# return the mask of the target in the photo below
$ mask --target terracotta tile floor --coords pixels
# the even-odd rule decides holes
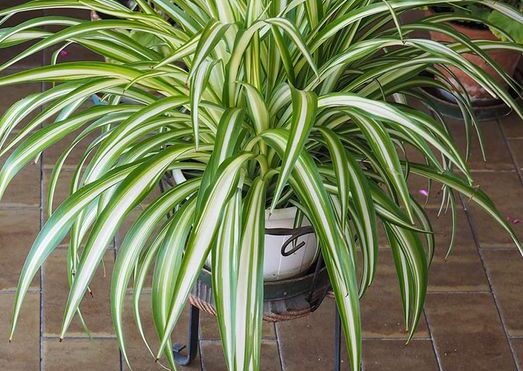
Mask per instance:
[[[369,371],[384,370],[489,370],[506,371],[523,369],[523,262],[505,234],[487,217],[465,200],[461,200],[460,219],[454,252],[446,262],[444,256],[449,236],[449,217],[443,216],[434,221],[438,239],[438,247],[432,268],[424,316],[413,340],[406,347],[399,293],[390,254],[386,246],[382,247],[377,279],[362,302],[364,334],[364,369]],[[82,308],[93,338],[86,337],[78,323],[73,324],[67,338],[59,344],[58,335],[67,285],[63,275],[65,250],[59,249],[49,258],[40,275],[33,283],[24,306],[15,340],[10,345],[7,341],[9,320],[17,277],[25,256],[43,218],[42,208],[46,182],[57,154],[55,149],[46,153],[38,164],[30,166],[17,177],[0,204],[0,370],[13,371],[122,370],[127,368],[122,363],[110,321],[108,302],[108,281],[115,256],[115,246],[109,246],[105,258],[105,272],[101,269],[92,286],[95,296],[86,298]],[[294,321],[265,325],[262,352],[262,369],[293,371],[333,369],[334,302],[327,298],[320,308],[310,316]],[[523,220],[523,122],[514,116],[481,124],[485,136],[489,163],[482,163],[476,143],[470,162],[479,185],[490,193],[505,217]],[[180,369],[216,371],[225,369],[215,323],[211,317],[202,314],[198,357],[192,366]],[[129,299],[126,321],[131,362],[135,370],[160,370],[143,346],[135,328]],[[44,86],[33,84],[0,90],[0,110],[4,111],[12,102],[32,92],[39,91]],[[50,57],[48,51],[23,61],[19,68],[38,65]],[[464,133],[462,124],[454,121],[450,126],[460,146],[464,147]],[[176,340],[184,341],[188,317],[186,312],[179,326]],[[150,312],[148,298],[146,294],[141,308],[146,318]],[[411,188],[414,195],[424,185],[412,178]],[[427,207],[434,217],[438,207],[431,197]],[[58,201],[67,195],[67,187],[59,187]],[[0,61],[6,61],[10,53],[0,48]],[[513,226],[523,239],[523,222]],[[152,325],[146,323],[145,329],[152,339]],[[75,58],[80,51],[71,51],[70,58]]]

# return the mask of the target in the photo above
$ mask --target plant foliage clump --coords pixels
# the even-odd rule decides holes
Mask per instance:
[[[102,18],[93,22],[66,16],[47,15],[0,29],[0,47],[7,48],[24,43],[27,48],[0,66],[3,71],[25,58],[45,49],[57,48],[48,65],[0,76],[0,86],[40,81],[53,83],[49,90],[28,96],[11,107],[0,117],[0,154],[10,153],[0,173],[0,195],[24,166],[50,147],[74,135],[53,168],[48,195],[48,220],[38,235],[22,269],[14,310],[13,333],[24,297],[37,270],[68,234],[69,238],[67,271],[70,287],[61,335],[65,334],[74,316],[82,317],[79,306],[109,243],[131,212],[148,199],[119,248],[112,277],[111,306],[117,338],[127,361],[122,315],[127,290],[132,284],[136,319],[143,329],[138,305],[147,272],[152,271],[152,309],[160,347],[151,350],[154,359],[164,355],[171,369],[176,367],[171,351],[171,334],[207,258],[212,253],[212,271],[218,321],[228,367],[232,370],[260,370],[265,210],[294,205],[311,221],[318,238],[340,313],[352,370],[358,370],[361,358],[361,328],[359,300],[375,276],[378,249],[377,224],[382,224],[395,261],[406,326],[411,337],[422,313],[434,243],[429,219],[409,191],[406,182],[413,174],[442,185],[442,207],[454,211],[457,192],[474,201],[501,224],[517,242],[517,237],[486,195],[474,185],[464,155],[457,150],[442,118],[413,108],[413,101],[431,106],[422,87],[436,87],[452,93],[462,110],[468,138],[479,130],[467,95],[455,93],[438,66],[454,66],[464,71],[523,118],[523,112],[505,88],[461,55],[473,52],[486,60],[515,92],[521,87],[491,61],[487,51],[503,48],[523,51],[521,44],[499,41],[471,41],[444,23],[460,14],[449,12],[406,23],[402,17],[411,10],[439,4],[455,9],[471,1],[386,0],[134,0],[131,9],[114,0],[34,0],[0,11],[2,23],[15,14],[37,10],[76,9],[96,12]],[[70,196],[54,210],[53,195],[69,154],[83,143],[88,143],[71,180]],[[106,62],[87,61],[63,62],[60,52],[76,43],[104,57]],[[520,24],[523,17],[517,9],[497,1],[479,0],[471,2],[487,7]],[[162,177],[172,171],[184,173],[188,179],[157,197],[153,191]],[[448,34],[456,41],[445,45],[415,35],[428,30]],[[99,105],[86,105],[95,94]],[[417,162],[410,161],[406,154],[416,154]]]

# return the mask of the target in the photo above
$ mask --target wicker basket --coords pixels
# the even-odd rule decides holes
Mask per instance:
[[[326,268],[322,267],[313,270],[302,276],[279,281],[265,282],[264,287],[264,321],[275,322],[289,320],[305,316],[318,308],[330,289],[330,285]],[[189,300],[192,305],[210,314],[216,315],[213,296],[211,286],[211,274],[208,270],[204,269],[192,290]]]

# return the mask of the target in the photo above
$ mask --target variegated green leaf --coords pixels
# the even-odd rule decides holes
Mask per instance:
[[[285,150],[285,154],[282,158],[282,164],[271,206],[271,212],[276,207],[283,189],[286,184],[295,163],[303,149],[314,123],[317,109],[317,99],[314,93],[299,90],[295,89],[291,89],[292,95],[292,111],[293,109],[292,121],[290,124],[290,134],[289,141]]]

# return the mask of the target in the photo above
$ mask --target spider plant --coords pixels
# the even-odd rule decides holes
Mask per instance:
[[[265,211],[293,204],[312,222],[336,298],[352,369],[360,368],[362,342],[359,300],[375,276],[378,251],[378,224],[382,224],[395,261],[406,327],[411,338],[422,312],[434,242],[429,219],[406,187],[409,176],[415,174],[442,185],[442,209],[455,210],[457,192],[476,203],[506,229],[520,249],[518,239],[488,197],[474,185],[466,160],[469,153],[459,153],[441,116],[413,109],[412,101],[430,105],[421,87],[437,87],[453,93],[462,110],[468,138],[479,131],[466,93],[457,94],[436,66],[457,66],[523,117],[523,112],[508,92],[461,55],[472,52],[487,60],[515,92],[520,87],[491,61],[486,51],[502,48],[523,51],[521,44],[498,41],[471,41],[444,23],[459,16],[455,13],[441,14],[410,23],[402,21],[404,14],[415,8],[440,4],[453,8],[472,3],[486,6],[522,24],[523,16],[515,9],[498,1],[360,0],[135,0],[133,10],[113,0],[35,0],[0,11],[2,22],[17,13],[60,8],[92,10],[105,17],[94,22],[50,14],[0,30],[0,46],[5,48],[32,41],[26,49],[0,66],[2,71],[28,56],[53,46],[57,49],[48,65],[0,76],[0,86],[40,81],[51,83],[50,89],[26,97],[4,112],[0,120],[1,155],[11,151],[0,174],[0,194],[21,169],[48,148],[74,133],[76,137],[55,164],[48,191],[48,218],[29,253],[21,272],[14,308],[12,337],[23,301],[34,275],[54,249],[69,235],[67,271],[70,286],[61,335],[65,335],[73,317],[82,315],[79,306],[108,244],[127,217],[147,196],[151,197],[120,245],[112,277],[111,304],[114,327],[123,356],[127,360],[122,314],[127,290],[132,285],[136,320],[142,330],[139,301],[147,272],[152,270],[152,309],[160,347],[151,350],[154,360],[164,356],[170,368],[176,368],[171,350],[171,333],[209,254],[212,258],[213,291],[226,362],[230,370],[260,370]],[[54,210],[53,194],[67,157],[81,142],[89,143],[74,173],[70,196]],[[75,43],[106,57],[106,62],[84,61],[61,63],[59,51]],[[190,179],[157,196],[150,196],[163,175],[178,169]],[[445,45],[415,36],[427,29],[451,35],[456,42]],[[102,105],[86,105],[93,93],[101,97]],[[424,160],[412,163],[404,154],[414,152]]]

